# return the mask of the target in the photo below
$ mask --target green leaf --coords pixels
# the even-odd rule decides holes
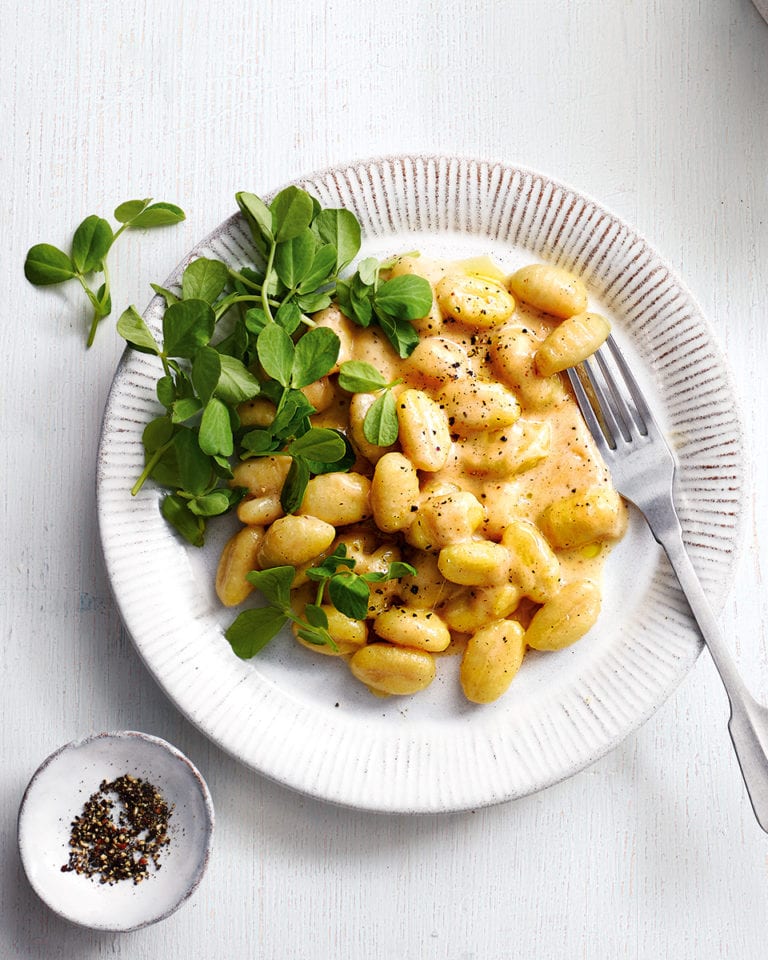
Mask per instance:
[[[186,300],[191,299],[199,299],[211,304],[221,295],[229,280],[229,271],[227,266],[221,261],[202,257],[190,263],[184,271],[182,279],[182,298]]]
[[[185,220],[185,213],[181,208],[173,204],[162,202],[158,202],[147,207],[130,221],[130,228],[150,228],[175,224]]]
[[[215,391],[215,395],[228,404],[235,405],[255,397],[260,391],[259,381],[253,376],[241,361],[233,357],[223,354],[220,358],[220,375]]]
[[[307,228],[291,239],[277,244],[275,252],[274,267],[279,277],[287,288],[295,289],[308,273],[312,266],[317,242],[313,233]]]
[[[232,504],[232,499],[228,492],[221,490],[217,490],[189,501],[189,508],[191,512],[197,516],[209,517],[212,516],[219,516],[227,512]]]
[[[243,321],[239,317],[235,323],[230,334],[220,341],[216,343],[215,348],[219,353],[242,361],[246,356],[249,344],[249,339],[248,332]]]
[[[315,604],[307,604],[304,610],[304,615],[307,621],[312,627],[327,630],[329,625],[326,612],[319,606]]]
[[[379,315],[379,327],[402,359],[408,357],[419,343],[419,336],[409,320],[398,320]]]
[[[368,411],[363,422],[363,433],[368,442],[378,446],[388,446],[394,443],[397,439],[399,429],[396,408],[396,401],[391,391],[387,390],[376,399]]]
[[[292,301],[288,301],[281,304],[276,313],[274,318],[276,323],[285,329],[288,334],[294,333],[301,323],[302,319],[302,315],[298,306]]]
[[[302,295],[298,295],[294,301],[299,308],[304,313],[314,313],[324,309],[332,303],[331,298],[329,294],[322,292],[312,293]]]
[[[173,424],[167,415],[156,418],[149,422],[145,427],[142,434],[142,440],[145,451],[150,455],[154,453],[168,442],[171,438],[173,434]]]
[[[240,443],[242,450],[248,454],[254,455],[270,453],[278,449],[279,444],[274,438],[270,431],[263,429],[255,429],[245,434],[241,439]]]
[[[172,405],[172,414],[171,418],[173,423],[183,423],[195,416],[201,411],[203,405],[201,400],[196,397],[186,397],[174,401]]]
[[[175,442],[159,455],[159,459],[155,461],[150,474],[151,478],[160,486],[170,489],[181,489],[182,485],[179,470]]]
[[[274,567],[259,571],[252,571],[246,574],[246,580],[256,587],[269,602],[282,609],[287,609],[290,605],[290,591],[296,572],[294,567],[286,565]]]
[[[367,583],[355,574],[341,573],[331,577],[328,586],[329,596],[334,606],[344,615],[357,620],[363,620],[367,617],[370,594],[370,589]]]
[[[168,495],[161,502],[161,512],[164,517],[177,531],[187,541],[194,546],[202,547],[204,543],[205,520],[196,516],[190,511],[187,501],[177,495]]]
[[[215,322],[214,314],[210,305],[202,300],[189,299],[173,304],[166,309],[163,320],[164,350],[165,356],[188,358],[192,358],[197,350],[208,343],[213,333]]]
[[[195,390],[203,404],[207,404],[217,387],[222,369],[222,358],[216,350],[208,346],[202,346],[195,353],[193,358],[191,376]]]
[[[102,268],[103,261],[112,243],[113,237],[112,228],[106,220],[95,215],[90,215],[76,229],[72,242],[72,260],[78,272],[85,274],[93,272]]]
[[[207,402],[204,408],[199,430],[199,444],[202,451],[209,455],[217,455],[228,457],[232,455],[234,448],[232,428],[228,409],[223,402],[214,397]]]
[[[341,388],[351,393],[370,393],[375,392],[388,386],[386,378],[372,365],[361,361],[348,361],[341,364],[339,372],[338,383]]]
[[[272,423],[271,427],[272,433],[276,436],[284,439],[305,432],[309,428],[308,417],[316,410],[300,390],[288,390]]]
[[[269,324],[269,320],[261,307],[252,307],[245,312],[245,325],[247,330],[252,333],[257,335]]]
[[[156,386],[156,393],[159,401],[165,408],[170,408],[177,398],[176,388],[173,379],[169,374],[158,379]]]
[[[387,575],[388,579],[399,579],[406,576],[417,576],[417,570],[415,567],[408,563],[400,561],[394,561],[389,564]]]
[[[258,358],[265,372],[284,387],[290,385],[294,356],[294,344],[290,337],[282,327],[273,323],[267,325],[258,336],[257,345]]]
[[[304,459],[299,456],[294,456],[281,492],[281,505],[286,514],[294,513],[300,506],[303,500],[310,477],[309,467]]]
[[[291,383],[293,387],[299,389],[313,383],[330,372],[336,364],[340,348],[340,341],[338,335],[327,327],[316,327],[307,331],[296,344]]]
[[[362,260],[358,265],[357,272],[363,284],[367,286],[375,286],[378,281],[380,266],[379,262],[376,258],[370,257]]]
[[[339,460],[331,462],[320,461],[307,457],[307,461],[311,474],[315,475],[332,472],[345,472],[350,470],[357,459],[357,455],[350,441],[344,434],[339,431],[333,430],[332,432],[337,433],[345,446],[345,453]]]
[[[272,223],[272,214],[264,202],[254,194],[246,192],[238,192],[236,196],[236,201],[248,224],[260,250],[264,252],[265,246],[273,242]]]
[[[359,251],[361,243],[361,234],[360,225],[357,219],[351,211],[344,209],[323,209],[317,216],[312,225],[313,229],[324,244],[330,244],[337,250],[336,264],[337,272],[352,261]]]
[[[377,314],[400,320],[412,320],[419,319],[427,315],[432,307],[433,295],[430,283],[422,277],[412,274],[404,274],[386,281],[376,290],[374,301],[374,306]]]
[[[314,215],[313,201],[309,194],[295,186],[289,186],[277,194],[270,205],[270,209],[272,217],[272,231],[275,241],[279,243],[296,237],[309,227]]]
[[[151,198],[147,198],[142,200],[131,200],[120,204],[114,211],[114,216],[117,221],[121,223],[129,223],[144,210],[151,202]]]
[[[336,269],[337,253],[334,244],[324,244],[316,251],[310,268],[303,278],[298,288],[300,293],[307,294],[314,292],[318,287],[330,280]]]
[[[95,306],[95,310],[100,317],[106,317],[111,313],[112,307],[111,293],[106,282],[103,282],[99,287],[96,293],[97,304]]]
[[[212,469],[210,459],[201,448],[195,431],[188,428],[177,428],[173,444],[176,454],[180,482],[183,489],[195,496],[200,496],[207,491],[211,483]]]
[[[240,659],[250,659],[263,649],[283,627],[288,620],[287,615],[271,606],[242,611],[224,634],[234,652]]]
[[[340,308],[344,314],[363,327],[368,327],[373,319],[373,305],[372,300],[374,288],[363,284],[358,275],[354,275],[350,281],[337,281],[336,296]]]
[[[327,463],[335,463],[343,457],[346,451],[344,440],[338,432],[329,428],[313,427],[304,434],[291,442],[287,451],[291,456],[311,459]]]
[[[352,569],[356,564],[355,558],[347,556],[347,549],[346,544],[340,543],[331,554],[324,558],[318,566],[309,568],[305,571],[308,578],[317,581],[329,578],[336,573],[339,566],[346,567]]]
[[[167,306],[177,302],[179,298],[171,291],[155,283],[150,283],[150,285],[156,294],[164,298]]]
[[[159,355],[160,349],[146,323],[133,306],[129,306],[117,321],[117,332],[135,349],[143,353]]]
[[[335,651],[338,651],[338,646],[330,635],[328,631],[320,627],[314,627],[306,626],[297,630],[298,637],[315,646],[328,646]]]
[[[32,246],[27,254],[24,265],[25,278],[31,283],[39,286],[57,284],[77,276],[73,262],[66,253],[53,245],[43,243]]]

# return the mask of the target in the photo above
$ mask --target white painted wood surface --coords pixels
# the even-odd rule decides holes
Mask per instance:
[[[34,241],[66,242],[79,218],[144,194],[181,203],[189,218],[177,228],[122,238],[113,258],[115,306],[147,303],[150,280],[161,280],[188,248],[232,211],[235,189],[267,191],[304,172],[351,159],[396,152],[451,152],[516,162],[542,170],[592,195],[636,225],[674,265],[701,303],[730,359],[744,421],[751,488],[739,578],[720,616],[753,690],[768,702],[768,610],[763,571],[768,563],[768,468],[764,429],[768,419],[768,28],[749,0],[599,2],[558,0],[391,0],[382,6],[343,0],[280,1],[5,0],[0,6],[1,215],[6,306],[0,327],[2,374],[2,699],[0,805],[0,957],[68,960],[114,956],[132,960],[265,957],[388,960],[499,960],[512,957],[763,960],[768,948],[768,839],[754,822],[727,739],[725,699],[706,655],[667,705],[615,752],[571,780],[516,803],[459,815],[410,818],[367,815],[304,799],[243,768],[203,738],[168,702],[144,668],[119,622],[104,574],[94,513],[94,462],[101,412],[121,346],[108,320],[88,356],[82,351],[86,311],[77,290],[37,291],[22,279],[23,254]],[[98,935],[62,923],[37,900],[23,877],[15,842],[15,816],[24,786],[38,763],[61,742],[104,728],[134,728],[165,737],[191,756],[208,780],[219,818],[210,872],[193,900],[163,924],[133,935]]]

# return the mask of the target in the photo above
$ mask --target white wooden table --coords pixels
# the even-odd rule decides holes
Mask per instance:
[[[161,280],[190,246],[231,212],[236,189],[266,192],[305,172],[356,158],[403,152],[454,153],[530,165],[589,193],[639,228],[680,273],[701,303],[730,359],[744,422],[750,483],[740,575],[720,618],[755,693],[768,701],[768,610],[763,573],[768,563],[768,458],[764,453],[768,412],[768,28],[748,0],[581,2],[562,0],[393,0],[377,6],[351,0],[143,2],[139,0],[4,0],[0,17],[0,92],[3,138],[0,169],[5,304],[0,325],[2,373],[2,697],[0,805],[0,957],[11,958],[303,958],[494,960],[505,958],[646,958],[763,960],[768,948],[768,840],[752,817],[726,733],[725,699],[706,655],[659,713],[611,754],[569,781],[518,802],[459,815],[414,817],[368,815],[303,798],[245,769],[198,733],[169,702],[146,671],[119,621],[104,573],[95,520],[94,461],[104,401],[121,348],[109,320],[88,355],[83,350],[85,307],[77,289],[41,293],[23,281],[23,254],[36,241],[68,243],[74,224],[91,211],[108,215],[119,201],[146,194],[182,204],[189,218],[177,228],[122,238],[113,260],[115,306],[147,303],[150,280]],[[16,846],[15,816],[24,786],[38,763],[55,747],[93,730],[137,728],[171,740],[197,763],[211,787],[219,821],[210,872],[194,898],[169,920],[134,935],[99,935],[60,922],[35,896],[23,875]]]

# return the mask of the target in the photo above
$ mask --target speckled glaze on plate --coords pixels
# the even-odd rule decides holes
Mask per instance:
[[[99,930],[121,932],[138,929],[166,918],[196,891],[208,864],[214,826],[214,811],[208,788],[197,769],[180,751],[162,739],[134,731],[97,734],[66,744],[46,759],[32,777],[19,807],[18,838],[23,867],[34,890],[56,913],[75,924]],[[169,831],[170,843],[162,851],[159,870],[152,870],[149,877],[137,885],[128,880],[110,885],[60,868],[68,861],[71,820],[81,814],[84,804],[104,780],[111,781],[127,773],[153,783],[171,808]]]
[[[218,605],[212,585],[219,552],[235,525],[220,522],[201,551],[184,546],[171,532],[159,513],[160,492],[149,484],[133,499],[128,491],[143,467],[142,429],[159,411],[153,388],[159,371],[154,358],[129,352],[123,357],[107,404],[98,464],[98,510],[105,558],[116,601],[139,652],[170,698],[203,732],[245,764],[290,787],[333,802],[377,811],[429,812],[467,809],[527,795],[577,772],[618,744],[667,698],[694,663],[701,645],[675,580],[639,516],[633,513],[628,534],[608,559],[603,610],[597,626],[581,642],[559,653],[529,654],[509,693],[495,704],[480,707],[465,703],[459,689],[457,657],[440,658],[437,678],[428,690],[410,698],[376,699],[352,679],[342,663],[310,653],[287,637],[275,639],[253,662],[238,661],[222,634],[233,614]],[[297,182],[326,205],[352,208],[362,223],[365,255],[383,256],[413,248],[441,258],[491,254],[509,270],[538,259],[575,269],[587,281],[592,306],[606,314],[667,430],[680,462],[677,495],[687,546],[716,610],[733,572],[740,531],[741,433],[727,369],[699,307],[669,267],[637,232],[591,199],[541,174],[509,165],[455,158],[414,156],[380,159],[328,170]],[[166,282],[173,287],[190,259],[210,255],[238,265],[249,259],[248,228],[234,215],[197,246]],[[144,316],[152,329],[159,331],[163,303],[155,297]]]

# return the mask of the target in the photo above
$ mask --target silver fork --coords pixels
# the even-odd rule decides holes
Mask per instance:
[[[721,678],[729,698],[731,711],[728,727],[754,813],[762,829],[768,832],[768,710],[751,696],[740,676],[684,546],[682,530],[673,500],[674,457],[613,337],[591,359],[567,371],[581,411],[618,491],[642,512],[654,537],[665,551]]]

